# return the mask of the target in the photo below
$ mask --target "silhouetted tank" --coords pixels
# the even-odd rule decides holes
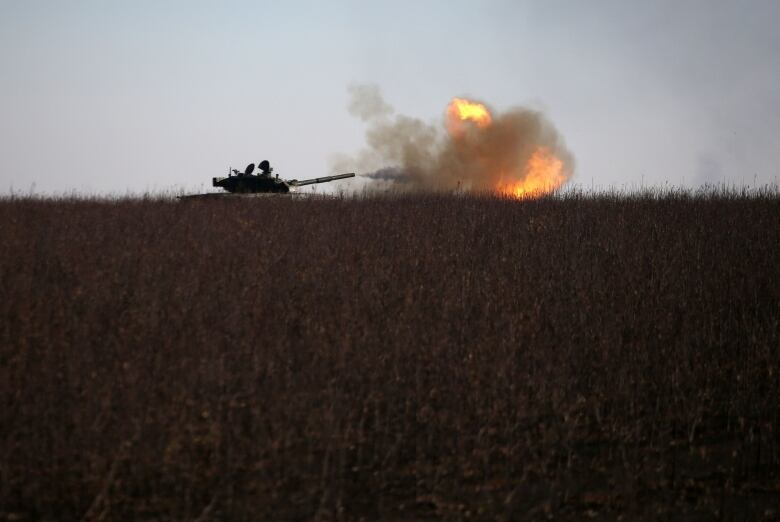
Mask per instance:
[[[304,180],[284,180],[270,174],[273,170],[266,160],[259,164],[261,174],[253,175],[255,164],[249,164],[243,173],[235,170],[227,177],[214,177],[211,184],[215,187],[220,187],[232,193],[289,193],[292,188],[313,184],[328,182],[336,180],[354,177],[355,173],[350,173]]]

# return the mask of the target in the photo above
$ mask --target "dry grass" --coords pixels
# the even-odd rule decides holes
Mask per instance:
[[[780,197],[776,195],[565,196],[521,203],[484,197],[427,196],[297,201],[283,199],[193,202],[5,199],[0,207],[0,520],[309,520],[313,519],[452,520],[618,519],[744,520],[780,517],[780,384]]]

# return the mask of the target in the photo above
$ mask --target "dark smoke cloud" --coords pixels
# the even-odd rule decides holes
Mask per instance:
[[[462,133],[454,135],[447,131],[446,120],[434,125],[403,115],[392,117],[393,109],[383,99],[377,85],[350,86],[349,110],[368,124],[366,132],[366,148],[353,157],[343,158],[337,162],[336,170],[354,170],[365,173],[363,177],[373,180],[383,186],[389,185],[402,190],[448,190],[459,189],[486,191],[493,190],[501,182],[523,181],[529,159],[539,147],[544,147],[562,161],[564,176],[568,179],[574,171],[574,159],[558,132],[541,112],[520,107],[499,113],[491,109],[492,124],[483,130],[466,124]]]
[[[397,167],[385,167],[387,168],[382,168],[374,172],[363,174],[363,176],[371,179],[404,184],[409,182],[412,179],[408,173],[402,169]]]

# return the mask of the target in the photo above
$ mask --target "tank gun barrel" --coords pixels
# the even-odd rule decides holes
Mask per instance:
[[[303,180],[299,181],[295,180],[290,181],[290,185],[295,186],[303,186],[313,184],[321,183],[347,178],[355,177],[355,173],[345,173],[347,174],[342,174],[311,179]]]

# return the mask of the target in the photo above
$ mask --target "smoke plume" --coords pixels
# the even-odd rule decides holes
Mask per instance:
[[[520,196],[553,190],[570,178],[574,169],[574,158],[556,129],[541,112],[521,107],[514,108],[500,113],[489,109],[486,105],[459,98],[454,99],[441,123],[433,124],[403,115],[393,115],[393,109],[383,99],[377,86],[370,85],[350,87],[349,112],[367,123],[366,148],[353,157],[341,159],[339,168],[355,169],[379,187],[392,187],[402,190],[462,190],[504,192]],[[460,101],[466,106],[456,106]]]

